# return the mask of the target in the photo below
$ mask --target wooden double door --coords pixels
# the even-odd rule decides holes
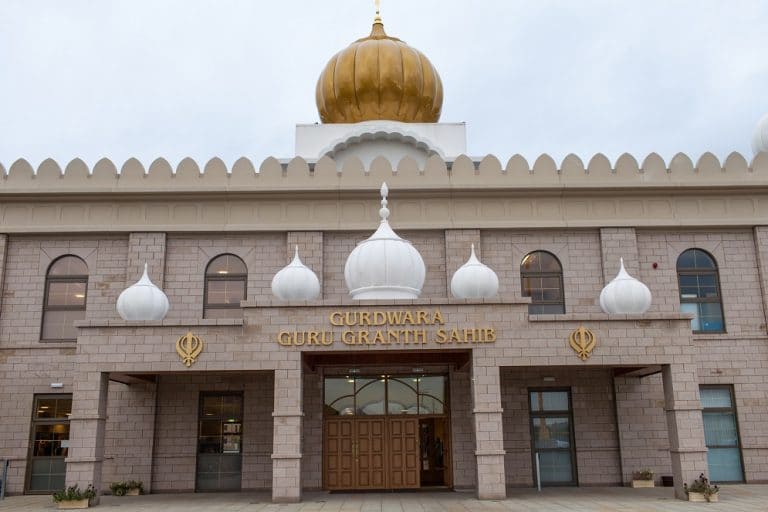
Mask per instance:
[[[329,490],[411,489],[420,487],[419,419],[412,417],[353,417],[351,418],[329,418],[325,420],[324,439],[324,469],[325,487]]]

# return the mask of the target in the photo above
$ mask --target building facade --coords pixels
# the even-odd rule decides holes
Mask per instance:
[[[90,169],[78,159],[63,167],[45,160],[36,171],[20,159],[0,179],[0,458],[10,459],[8,493],[44,493],[75,483],[106,489],[113,480],[141,480],[148,492],[270,490],[275,501],[298,501],[303,490],[446,488],[472,489],[483,499],[501,499],[510,485],[625,485],[642,468],[673,477],[677,495],[702,472],[719,482],[768,482],[768,153],[759,153],[751,162],[734,153],[722,164],[710,153],[694,162],[682,153],[667,164],[655,154],[640,162],[625,154],[614,165],[598,154],[586,166],[573,154],[559,164],[544,154],[531,165],[518,155],[503,164],[495,157],[464,157],[463,126],[437,124],[443,89],[437,76],[428,117],[407,118],[401,97],[394,113],[340,122],[322,97],[325,74],[318,84],[318,106],[326,125],[299,127],[296,158],[255,164],[242,158],[230,170],[217,158],[203,165],[185,159],[174,169],[160,158],[146,168],[133,159],[119,167],[104,159]],[[423,258],[424,277],[413,298],[355,298],[348,258],[386,218]],[[124,320],[116,309],[119,295],[139,279],[146,263],[148,276],[166,295],[171,308],[159,320]],[[604,313],[600,292],[618,274],[620,257],[629,274],[646,284],[654,297],[649,310],[635,314]],[[319,280],[319,296],[310,300],[282,300],[273,295],[272,278],[293,259],[296,250]],[[470,256],[470,246],[499,279],[491,297],[457,298],[452,279]],[[394,276],[383,271],[371,288],[400,285],[414,276],[403,270]],[[393,44],[378,20],[370,37],[354,44]],[[364,101],[365,81],[354,81],[357,101]],[[344,84],[330,85],[342,107]],[[383,207],[379,188],[384,181],[391,190]],[[369,254],[358,265],[374,265],[378,259]],[[414,98],[414,112],[430,98]]]

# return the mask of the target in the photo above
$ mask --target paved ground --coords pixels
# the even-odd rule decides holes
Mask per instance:
[[[768,485],[738,485],[724,487],[721,491],[720,503],[698,504],[674,500],[670,488],[642,489],[618,488],[571,488],[547,489],[540,494],[533,490],[512,489],[506,501],[477,501],[471,493],[437,492],[425,492],[382,494],[342,494],[308,493],[301,504],[279,505],[269,503],[269,494],[167,494],[117,498],[110,496],[103,497],[97,510],[125,512],[200,512],[204,511],[249,512],[402,512],[475,512],[561,512],[565,511],[588,512],[671,512],[684,511],[731,512],[768,512]],[[20,496],[7,498],[0,502],[0,512],[34,512],[52,510],[56,507],[48,496]]]

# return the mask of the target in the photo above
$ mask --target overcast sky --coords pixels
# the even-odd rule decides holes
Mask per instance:
[[[289,157],[294,154],[294,124],[319,121],[313,97],[317,77],[329,58],[352,41],[369,33],[374,0],[49,0],[0,0],[0,161],[6,168],[20,156],[35,165],[49,156],[63,163],[79,156],[90,165],[105,155],[119,164],[133,155],[147,165],[160,155],[174,164],[188,155],[202,162],[219,155],[229,166],[241,155],[260,162],[267,156]],[[532,161],[544,151],[559,161],[571,151],[586,161],[598,151],[613,160],[626,151],[640,159],[654,150],[668,160],[680,150],[696,158],[709,150],[722,159],[735,150],[751,159],[750,140],[758,119],[768,112],[768,0],[381,0],[386,31],[426,53],[442,76],[445,92],[442,122],[467,122],[469,153],[475,155],[495,154],[504,162],[516,152]]]

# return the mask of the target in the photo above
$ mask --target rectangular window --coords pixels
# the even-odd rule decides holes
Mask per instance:
[[[65,485],[66,468],[65,459],[68,455],[70,423],[69,418],[71,414],[72,402],[72,395],[37,395],[34,399],[34,405],[32,423],[32,436],[29,463],[29,475],[27,487],[27,491],[31,493],[48,493],[63,489]]]
[[[744,478],[736,411],[733,396],[733,388],[729,386],[702,386],[700,390],[701,401],[703,409],[703,420],[706,445],[708,449],[708,463],[710,480],[714,482],[743,482]]]
[[[570,390],[547,389],[529,390],[529,398],[531,425],[532,453],[534,461],[534,482],[536,478],[536,460],[537,454],[539,459],[541,480],[542,485],[576,485],[576,477],[574,453],[572,410],[570,395]]]

